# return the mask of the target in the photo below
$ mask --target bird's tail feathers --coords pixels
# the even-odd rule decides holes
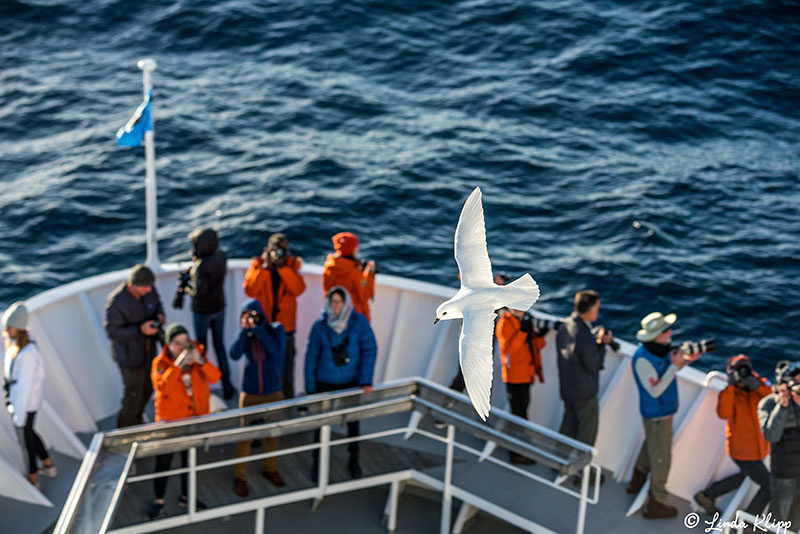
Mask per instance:
[[[512,300],[503,303],[508,307],[521,310],[526,311],[538,300],[540,293],[538,285],[528,272],[516,280],[503,287],[508,288],[508,293]]]

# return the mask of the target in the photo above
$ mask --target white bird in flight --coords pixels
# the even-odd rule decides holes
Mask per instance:
[[[504,307],[525,310],[529,309],[540,295],[538,286],[529,273],[504,286],[494,284],[491,263],[488,255],[481,190],[477,186],[464,203],[456,230],[454,241],[454,254],[459,269],[461,286],[456,295],[438,307],[434,324],[441,320],[463,319],[459,345],[459,360],[469,397],[476,411],[484,421],[490,412],[490,395],[493,372],[493,362],[492,337],[497,310]]]

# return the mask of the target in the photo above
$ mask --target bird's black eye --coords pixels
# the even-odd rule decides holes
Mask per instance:
[[[446,313],[448,312],[443,312],[442,316],[443,314],[443,316],[448,314]]]

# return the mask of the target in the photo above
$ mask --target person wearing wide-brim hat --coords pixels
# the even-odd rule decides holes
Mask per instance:
[[[678,390],[676,376],[678,370],[698,358],[700,354],[684,355],[680,350],[673,350],[670,344],[672,339],[672,328],[677,318],[675,314],[665,315],[660,312],[653,312],[641,319],[641,327],[636,336],[641,343],[632,358],[633,372],[640,399],[640,407],[645,433],[645,443],[637,459],[633,476],[626,489],[630,493],[639,493],[649,472],[651,477],[650,492],[642,513],[646,519],[675,517],[678,509],[665,503],[668,496],[665,486],[670,468],[673,418],[678,408]]]

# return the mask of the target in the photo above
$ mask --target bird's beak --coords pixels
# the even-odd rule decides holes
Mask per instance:
[[[434,325],[440,321],[441,320],[437,317],[434,321],[433,325],[434,323]]]

